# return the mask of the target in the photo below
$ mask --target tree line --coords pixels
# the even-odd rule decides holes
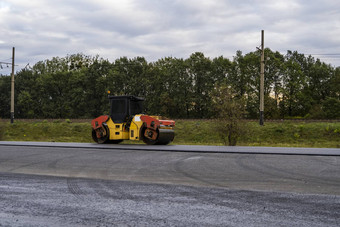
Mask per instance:
[[[82,54],[70,55],[62,58],[58,57],[38,62],[31,68],[23,68],[15,74],[15,118],[92,118],[109,112],[109,106],[107,96],[107,91],[114,95],[134,95],[146,98],[144,105],[147,114],[157,114],[172,118],[214,118],[218,116],[216,105],[214,98],[220,87],[228,87],[234,91],[233,96],[244,99],[245,118],[254,119],[258,118],[259,110],[260,62],[260,51],[252,52],[245,54],[238,50],[232,60],[222,56],[211,59],[200,52],[193,53],[188,59],[170,57],[162,58],[155,62],[147,62],[144,57],[138,57],[132,58],[122,57],[111,62],[98,56],[89,56]],[[266,48],[265,53],[265,119],[279,119],[299,117],[320,119],[325,118],[331,119],[340,118],[340,67],[335,68],[311,56],[306,56],[296,51],[289,51],[284,55]],[[2,75],[0,79],[0,118],[10,118],[10,76]]]

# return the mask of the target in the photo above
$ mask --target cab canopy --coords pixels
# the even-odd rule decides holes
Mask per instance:
[[[133,96],[117,96],[109,95],[108,97],[110,101],[110,116],[114,123],[120,123],[127,122],[128,119],[134,115],[143,113],[143,107],[142,102],[143,104],[144,99],[139,97]]]

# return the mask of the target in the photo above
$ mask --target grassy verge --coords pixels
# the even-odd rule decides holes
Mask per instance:
[[[2,140],[13,141],[35,141],[58,142],[92,142],[91,135],[91,128],[90,123],[72,123],[68,121],[63,121],[57,120],[53,122],[43,121],[33,122],[17,121],[13,124],[8,123],[4,124],[3,122],[4,127],[3,131]]]
[[[313,122],[309,123],[305,122],[268,122],[263,126],[259,126],[257,122],[247,122],[245,125],[245,132],[239,139],[237,145],[242,146],[271,146],[306,147],[327,147],[340,148],[340,122]],[[60,120],[48,121],[17,121],[13,124],[3,123],[0,126],[0,140],[15,141],[37,141],[60,142],[93,142],[91,136],[91,127],[89,122],[79,122],[73,123],[69,120]],[[174,144],[211,145],[224,145],[222,140],[215,129],[216,121],[210,120],[177,120],[175,131],[176,134]],[[135,143],[130,141],[126,141],[123,143]]]
[[[263,128],[256,123],[252,122],[247,124],[251,131],[241,138],[240,143],[241,145],[243,143],[252,146],[281,146],[304,147],[331,147],[340,148],[340,123],[326,123],[320,122],[316,123],[292,122],[277,123],[279,122],[271,123],[267,123]]]
[[[237,145],[242,146],[274,146],[297,147],[331,147],[340,148],[340,122],[329,123],[319,122],[313,122],[309,123],[303,122],[268,122],[263,126],[259,126],[258,122],[247,122],[245,125],[245,131],[239,139]],[[197,120],[193,121],[187,120],[180,120],[176,122],[176,143],[183,144],[197,144],[220,145],[224,145],[222,140],[215,130],[214,124],[219,123],[211,120]]]

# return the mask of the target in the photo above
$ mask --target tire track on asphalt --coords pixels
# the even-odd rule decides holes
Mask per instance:
[[[335,166],[339,166],[340,159],[337,157],[329,157],[330,161],[326,161],[320,158],[315,159],[316,162],[322,163],[328,165]]]
[[[26,160],[26,158],[28,158],[38,156],[45,155],[51,152],[44,150],[43,152],[41,151],[37,151],[37,153],[30,154],[28,155],[17,155],[14,157],[10,158],[5,161],[0,162],[0,163],[4,163],[12,161],[17,161],[22,159]],[[24,164],[14,168],[9,168],[11,169],[5,170],[11,172],[19,169],[22,168],[38,164],[45,162],[43,161],[34,161],[36,162],[27,163],[29,164]]]
[[[18,170],[25,167],[36,165],[42,163],[46,162],[45,161],[46,160],[42,161],[36,161],[26,164],[21,165],[13,168],[11,168],[5,171],[12,172],[16,170]],[[47,154],[38,153],[40,154],[36,154],[24,156],[20,156],[20,158],[23,158],[35,156],[45,155]],[[11,161],[15,160],[14,158],[9,161]]]
[[[34,153],[36,154],[22,155],[18,156],[20,155],[18,155],[14,157],[5,159],[2,159],[2,162],[0,158],[0,163],[2,163],[10,161],[17,160],[19,158],[24,158],[31,157],[39,155],[41,155],[41,153]]]
[[[110,184],[106,181],[91,181],[87,182],[88,186],[94,190],[101,198],[110,199],[122,199],[131,197],[130,195],[125,192],[127,191],[122,190],[119,186],[114,189],[116,190],[112,190],[112,188],[108,186]],[[109,166],[109,167],[104,170],[104,174],[108,177],[109,173],[111,172],[110,170],[114,168],[115,164],[120,164],[120,160],[118,160],[114,162],[110,161]],[[135,154],[133,153],[137,152],[132,150],[130,151],[125,150],[120,152],[115,152],[115,155],[123,154],[126,155],[131,154]],[[129,179],[132,176],[126,176],[126,179]],[[123,182],[131,182],[128,180],[126,181]],[[107,154],[107,152],[104,153]]]
[[[78,199],[86,199],[85,195],[87,194],[84,191],[79,185],[80,182],[87,185],[92,189],[96,192],[95,193],[105,198],[109,198],[109,194],[103,190],[100,189],[101,187],[99,183],[97,183],[98,179],[96,180],[97,179],[86,180],[86,178],[82,178],[82,181],[78,178],[77,177],[81,176],[81,178],[84,173],[85,175],[90,171],[91,173],[91,169],[90,168],[87,172],[83,171],[86,167],[91,167],[85,164],[80,166],[77,170],[72,171],[72,175],[75,175],[75,177],[68,177],[66,183],[67,183],[68,191]],[[91,162],[99,161],[103,160],[102,155],[104,154],[109,155],[111,154],[107,151],[91,151],[86,153],[86,155],[89,155],[96,154],[96,158],[95,159],[91,159]],[[108,178],[108,174],[109,168],[105,168],[107,169],[100,170],[100,174],[101,178]],[[117,163],[119,163],[119,160],[113,162],[108,159],[104,160],[108,161],[111,166]],[[119,152],[115,152],[115,155],[121,153],[127,153],[126,151],[123,151]],[[74,155],[74,157],[78,156],[79,155]],[[102,166],[105,166],[104,162]]]
[[[306,174],[301,173],[296,171],[288,171],[290,170],[280,168],[270,165],[267,164],[262,161],[258,160],[255,156],[255,159],[260,165],[268,170],[268,171],[265,172],[271,172],[275,171],[277,174],[276,175],[283,178],[285,177],[286,178],[284,174],[287,174],[291,176],[287,179],[299,180],[305,183],[311,183],[309,182],[324,184],[322,185],[326,184],[330,186],[340,186],[340,181],[337,182],[335,181],[330,182],[330,180],[322,179],[319,177],[314,176]],[[315,161],[315,158],[311,158],[312,161]],[[339,173],[340,173],[340,168],[338,169]]]
[[[203,185],[207,186],[211,186],[227,188],[227,187],[223,185],[206,179],[195,175],[184,169],[184,162],[189,159],[192,158],[193,155],[187,155],[187,156],[179,160],[175,163],[175,170],[179,173],[188,178],[198,182],[200,183],[204,183]]]
[[[241,156],[236,159],[237,164],[243,168],[250,171],[259,173],[265,176],[269,176],[274,177],[277,179],[284,179],[298,181],[304,184],[311,183],[317,183],[326,184],[330,186],[340,186],[340,182],[329,182],[328,180],[324,180],[317,177],[305,174],[300,173],[295,171],[291,171],[266,164],[266,162],[262,161],[257,158],[257,156],[252,156],[249,155],[245,156]]]
[[[264,176],[268,176],[277,178],[279,177],[283,177],[286,179],[301,181],[301,180],[295,177],[288,177],[281,174],[282,175],[275,174],[272,172],[268,172],[261,168],[262,166],[259,165],[255,162],[257,158],[252,155],[244,155],[246,156],[241,156],[236,158],[236,162],[238,166],[242,167],[243,169],[251,172],[254,173],[254,172],[262,174]]]
[[[47,166],[48,168],[53,167],[55,168],[57,163],[62,160],[64,160],[68,158],[75,157],[78,155],[71,155],[73,156],[62,157],[64,158],[57,159],[49,163],[47,160],[37,161],[22,165],[16,167],[8,170],[6,170],[11,172],[22,168],[23,168],[27,167],[32,166],[43,163],[48,163]],[[24,156],[20,156],[20,158],[30,157],[35,156],[48,156],[51,151],[49,153],[47,150],[47,152],[31,155]],[[10,160],[14,160],[16,159],[12,159]]]
[[[8,161],[12,159],[0,159],[0,164],[3,163],[4,163]]]
[[[119,175],[117,179],[111,179],[117,182],[121,181],[125,184],[130,182],[132,184],[135,182],[143,182],[147,184],[163,184],[156,180],[157,181],[147,179],[146,181],[144,178],[144,173],[148,176],[152,175],[158,171],[162,171],[160,170],[165,166],[157,162],[157,164],[152,166],[149,170],[150,164],[149,159],[154,158],[154,152],[150,153],[148,152],[143,154],[142,158],[139,163],[135,166],[133,170],[129,169],[125,175]],[[117,199],[140,200],[140,198],[133,195],[121,187],[104,180],[105,181],[89,181],[88,184],[101,198],[109,199],[113,199],[113,200]],[[115,168],[115,164],[121,164],[119,160],[113,163],[106,169],[107,173],[113,172],[110,170]],[[121,153],[127,156],[135,154],[137,152],[133,150],[128,152],[123,150]],[[166,157],[164,158],[160,158],[160,161],[168,159],[165,158],[169,155],[165,153],[157,153],[160,155]],[[149,169],[145,173],[145,168]],[[122,176],[126,178],[121,180]],[[113,184],[114,188],[111,188]],[[110,179],[112,177],[107,177]],[[131,163],[128,164],[131,165]]]
[[[67,187],[69,192],[79,200],[83,200],[83,195],[85,194],[81,189],[78,184],[78,179],[76,178],[67,178],[66,181]]]
[[[125,200],[129,199],[131,200],[135,200],[139,199],[137,197],[130,194],[125,190],[124,190],[118,185],[112,185],[112,183],[101,181],[92,181],[88,182],[88,184],[96,193],[98,196],[104,199],[117,200]],[[127,183],[129,181],[124,181],[124,183]],[[114,186],[114,191],[112,187],[112,186]],[[115,181],[118,182],[120,181]]]
[[[64,160],[73,158],[79,156],[79,154],[75,154],[77,155],[72,155],[64,157],[54,160],[49,163],[48,163],[47,167],[51,169],[55,169],[57,166],[57,165],[59,162]],[[86,153],[81,153],[81,155],[86,154],[84,155],[89,154],[93,152],[91,152],[84,152]]]

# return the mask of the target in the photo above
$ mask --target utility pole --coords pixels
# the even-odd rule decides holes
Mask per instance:
[[[264,122],[264,63],[264,30],[262,30],[261,33],[261,59],[260,84],[260,125],[263,126]]]
[[[11,111],[10,113],[11,123],[15,122],[14,121],[14,70],[15,64],[14,66],[15,51],[15,47],[13,47],[12,52],[12,67],[11,84]]]

